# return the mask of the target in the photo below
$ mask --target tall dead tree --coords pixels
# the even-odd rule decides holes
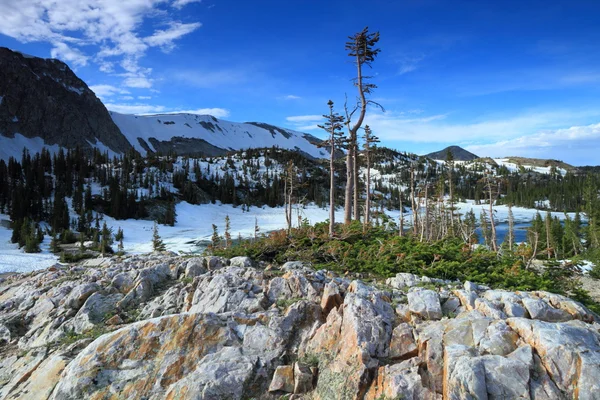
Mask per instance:
[[[289,161],[285,174],[284,194],[285,202],[285,214],[287,226],[287,231],[288,235],[291,234],[292,224],[293,197],[294,189],[294,182],[296,179],[296,170],[293,161]]]
[[[329,236],[334,237],[335,211],[335,154],[337,149],[343,147],[345,143],[345,139],[342,130],[344,121],[344,117],[334,112],[334,103],[330,99],[328,103],[329,109],[329,114],[322,115],[326,120],[323,125],[318,125],[318,127],[326,131],[329,135],[329,139],[323,143],[320,147],[327,146],[330,150],[330,207],[329,230]]]
[[[344,222],[347,224],[351,222],[353,215],[355,219],[359,219],[358,198],[359,198],[357,177],[358,175],[357,156],[358,150],[358,131],[362,125],[366,114],[367,106],[370,104],[380,105],[371,100],[367,100],[367,95],[371,93],[376,87],[376,85],[368,82],[369,77],[363,75],[363,66],[370,66],[380,51],[381,50],[375,47],[379,40],[379,32],[369,33],[367,26],[361,32],[349,37],[345,47],[349,56],[354,58],[353,61],[357,69],[357,76],[353,79],[354,85],[358,91],[358,99],[356,105],[350,110],[346,101],[346,124],[348,128],[349,147],[346,161],[347,173],[347,180],[345,194],[345,201]],[[355,122],[351,122],[356,112],[358,112]]]
[[[491,247],[494,252],[498,252],[497,237],[496,226],[495,226],[493,206],[496,200],[499,196],[501,192],[501,185],[502,181],[498,178],[494,177],[490,174],[487,174],[484,178],[484,189],[487,195],[489,203],[489,213],[491,233]]]
[[[454,157],[452,151],[448,150],[446,157],[446,163],[448,178],[449,192],[450,216],[449,233],[452,237],[455,234],[454,229],[454,204],[453,179],[454,161]]]
[[[370,202],[371,198],[371,174],[370,176],[371,168],[371,153],[372,151],[380,141],[377,136],[373,135],[369,125],[366,125],[364,129],[364,141],[363,146],[366,162],[366,194],[365,209],[364,224],[365,228],[369,226],[370,222],[370,214],[371,206]]]

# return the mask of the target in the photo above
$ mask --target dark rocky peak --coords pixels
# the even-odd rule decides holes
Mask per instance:
[[[78,78],[68,65],[59,60],[34,57],[0,47],[0,135],[11,138],[18,134],[31,138],[40,137],[46,145],[57,145],[68,148],[79,146],[84,149],[89,149],[100,142],[118,154],[132,147],[115,124],[103,104],[82,80]]]
[[[453,154],[454,160],[461,161],[471,161],[480,157],[458,146],[450,146],[440,151],[429,153],[424,156],[436,160],[446,160],[447,155],[449,151]]]

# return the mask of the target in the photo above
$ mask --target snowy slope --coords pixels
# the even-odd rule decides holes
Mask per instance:
[[[277,146],[284,149],[299,150],[316,158],[322,158],[327,157],[327,150],[318,148],[307,139],[307,134],[263,124],[243,123],[232,122],[218,119],[209,115],[181,114],[136,115],[122,114],[111,112],[113,120],[134,147],[142,154],[146,155],[146,150],[139,139],[144,140],[152,152],[156,150],[149,139],[153,138],[159,141],[169,141],[176,137],[191,139],[201,139],[220,149],[229,150],[236,150]]]

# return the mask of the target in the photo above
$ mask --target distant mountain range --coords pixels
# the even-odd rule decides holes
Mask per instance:
[[[452,153],[454,160],[461,161],[472,161],[480,157],[458,146],[449,146],[440,151],[434,152],[424,155],[426,157],[436,160],[446,160],[448,152]]]
[[[208,115],[174,114],[139,116],[109,112],[88,86],[64,63],[58,60],[33,57],[5,48],[0,48],[0,158],[7,160],[11,155],[19,159],[24,146],[33,153],[39,152],[44,146],[56,151],[60,147],[90,149],[94,147],[117,154],[122,154],[132,147],[142,153],[174,151],[179,154],[200,154],[208,156],[222,155],[229,151],[248,148],[277,146],[284,149],[295,150],[314,158],[327,157],[327,149],[317,147],[321,140],[311,135],[257,122],[240,123],[221,120]]]
[[[328,156],[328,149],[317,146],[323,141],[312,135],[258,122],[241,123],[222,120],[209,115],[182,114],[132,115],[109,112],[101,101],[87,85],[61,60],[38,58],[0,47],[0,159],[8,160],[10,156],[20,158],[24,147],[34,154],[44,147],[56,152],[60,147],[89,149],[96,148],[116,154],[122,154],[132,148],[145,155],[149,152],[173,152],[182,155],[220,156],[228,152],[250,148],[276,147],[299,152],[311,158],[324,158]],[[436,160],[445,160],[450,150],[455,160],[468,162],[481,158],[458,146],[451,146],[424,156]],[[568,170],[572,167],[553,160],[531,160],[515,158],[515,165],[540,168],[550,166],[546,161],[552,161],[557,167]]]

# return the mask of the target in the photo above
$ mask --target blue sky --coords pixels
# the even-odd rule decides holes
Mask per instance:
[[[407,1],[215,0],[0,0],[0,44],[35,56],[62,58],[85,80],[112,111],[139,113],[186,111],[209,114],[235,121],[260,121],[321,135],[315,127],[331,98],[341,112],[346,92],[352,102],[355,94],[350,80],[355,71],[344,49],[345,38],[366,26],[381,32],[380,53],[370,73],[379,87],[373,95],[386,109],[385,113],[371,109],[367,121],[386,146],[421,154],[457,143],[480,155],[556,158],[578,165],[600,163],[600,3],[596,1]]]

